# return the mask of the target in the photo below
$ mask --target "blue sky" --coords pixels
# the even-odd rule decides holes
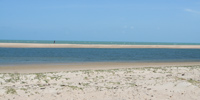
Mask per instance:
[[[0,39],[19,40],[64,40],[87,41],[122,41],[145,42],[175,42],[196,43],[200,43],[200,0],[132,0],[66,0],[0,0]]]

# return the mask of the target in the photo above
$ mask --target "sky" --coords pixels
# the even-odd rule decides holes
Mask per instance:
[[[139,42],[169,42],[192,43],[200,43],[200,0],[0,0],[0,40],[56,40],[79,41],[116,41]]]

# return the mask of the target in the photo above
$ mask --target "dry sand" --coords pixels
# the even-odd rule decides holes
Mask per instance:
[[[38,66],[34,65],[14,66],[10,66],[16,68],[15,71],[19,68],[19,69],[27,72],[23,73],[13,73],[14,70],[15,69],[6,69],[7,66],[1,66],[0,81],[0,100],[199,100],[200,96],[200,62],[174,62],[172,63],[110,63],[94,64],[96,63],[84,64],[70,64],[52,65],[48,68],[49,65]],[[39,71],[40,68],[42,73],[30,73],[32,72]],[[2,70],[6,70],[4,74]],[[28,69],[22,69],[26,67]],[[12,73],[8,73],[10,71]]]
[[[0,43],[0,47],[13,48],[178,48],[182,49],[180,48],[193,49],[200,49],[200,45],[111,45],[95,44],[42,44],[26,43]]]

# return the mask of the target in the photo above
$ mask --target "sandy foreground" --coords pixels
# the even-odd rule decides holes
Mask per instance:
[[[0,100],[199,100],[200,96],[200,63],[196,62],[186,63],[187,62],[177,63],[173,62],[173,63],[120,63],[93,64],[95,63],[88,64],[62,65],[53,65],[48,68],[46,64],[46,71],[41,67],[45,67],[45,65],[37,67],[36,65],[12,66],[1,66],[0,79]],[[18,73],[16,73],[16,70],[11,68],[12,67],[19,68]],[[38,69],[41,69],[41,73],[31,73],[39,71]],[[25,66],[30,68],[28,72],[28,68],[24,70]],[[7,69],[5,67],[11,67]],[[55,70],[56,68],[61,70]],[[37,71],[31,71],[35,69]],[[54,66],[55,68],[51,68]],[[78,66],[75,68],[73,67]]]
[[[200,45],[111,45],[95,44],[42,44],[26,43],[0,43],[0,47],[11,48],[178,48],[182,49],[180,48],[191,49],[200,49]]]

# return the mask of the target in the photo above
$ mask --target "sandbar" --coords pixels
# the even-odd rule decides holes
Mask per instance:
[[[45,44],[29,43],[0,43],[0,47],[3,48],[169,48],[186,49],[200,49],[200,45],[115,45],[105,44],[107,45],[103,44]]]

